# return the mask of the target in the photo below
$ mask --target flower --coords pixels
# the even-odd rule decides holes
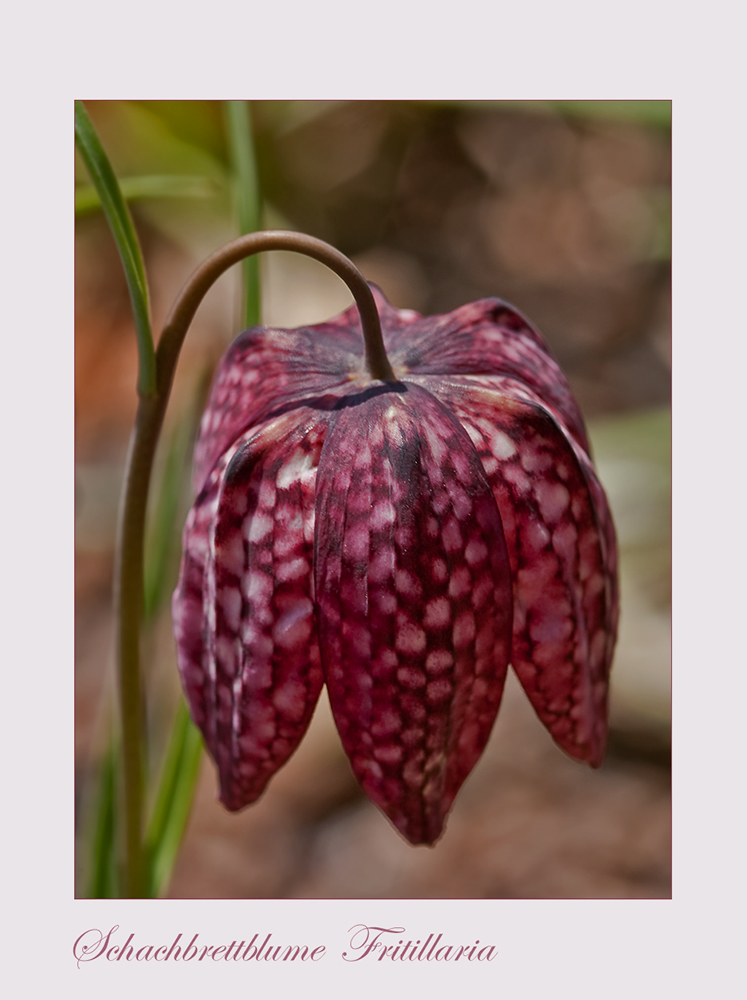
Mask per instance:
[[[179,667],[191,713],[218,768],[221,801],[232,811],[253,802],[300,743],[325,682],[335,721],[354,773],[368,796],[410,842],[431,844],[438,838],[455,795],[483,751],[498,711],[509,661],[538,715],[558,745],[574,758],[599,766],[606,741],[608,677],[617,626],[616,543],[607,501],[592,467],[584,424],[566,380],[539,333],[514,308],[497,299],[485,299],[433,318],[394,308],[374,289],[387,352],[398,382],[375,381],[365,374],[359,316],[355,307],[326,323],[296,330],[250,328],[234,341],[217,371],[195,452],[196,499],[185,527],[181,573],[173,604]]]

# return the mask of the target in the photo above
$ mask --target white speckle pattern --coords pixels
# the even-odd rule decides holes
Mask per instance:
[[[428,629],[436,629],[444,627],[449,624],[451,617],[451,605],[447,598],[443,597],[432,599],[425,607],[423,617],[423,624]]]
[[[411,386],[405,394],[385,393],[368,401],[365,422],[353,406],[339,411],[333,420],[324,444],[317,483],[316,587],[322,657],[334,718],[351,762],[366,792],[412,841],[432,842],[442,826],[444,813],[487,739],[500,699],[509,654],[511,597],[508,563],[495,504],[473,449],[455,462],[456,447],[472,449],[468,436],[432,397]],[[369,469],[362,468],[347,490],[370,498],[369,515],[357,511],[325,456],[327,448],[338,464],[362,451],[361,437],[375,421],[379,409],[384,434],[379,454],[371,453]],[[476,617],[490,644],[479,666],[492,679],[479,699],[474,698]],[[466,755],[450,753],[448,746],[457,747],[459,732],[474,719],[479,735]],[[371,641],[369,658],[354,655],[354,638],[366,620]],[[359,557],[363,547],[347,543],[363,529],[368,533],[372,561]],[[370,744],[383,773],[374,778],[361,748]],[[395,519],[370,516],[382,502],[393,506]],[[392,713],[403,721],[397,730],[376,722]],[[473,606],[472,590],[479,587],[482,606]],[[363,684],[369,675],[377,678],[372,689]]]
[[[564,432],[549,412],[526,391],[524,403],[515,396],[507,409],[502,395],[491,386],[505,385],[506,381],[470,378],[437,383],[432,379],[418,380],[454,409],[471,434],[501,514],[514,577],[513,665],[538,714],[557,741],[571,755],[598,765],[602,758],[606,734],[606,687],[617,624],[616,562],[614,533],[603,493],[582,447]],[[493,448],[497,428],[501,433],[499,453]],[[507,449],[504,438],[513,441],[516,450]],[[480,639],[480,649],[486,648],[486,640]]]

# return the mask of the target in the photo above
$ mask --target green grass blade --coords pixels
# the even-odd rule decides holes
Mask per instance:
[[[115,898],[119,897],[117,853],[115,841],[116,831],[115,815],[116,811],[116,797],[117,749],[113,741],[103,758],[98,785],[98,794],[95,809],[93,834],[90,854],[91,866],[86,894],[86,898]]]
[[[113,170],[82,102],[75,101],[75,131],[76,143],[100,198],[101,204],[118,248],[126,276],[135,322],[139,356],[138,393],[142,396],[153,395],[156,389],[156,366],[154,345],[150,322],[147,283],[141,251],[131,218]]]
[[[170,878],[186,826],[198,777],[203,745],[201,735],[190,719],[183,697],[179,703],[164,761],[153,809],[146,836],[146,856],[148,860],[149,896],[156,897],[165,891]]]
[[[260,221],[261,207],[260,190],[249,105],[247,101],[225,101],[226,120],[230,154],[235,180],[238,222],[241,236],[261,229]],[[259,259],[256,255],[242,261],[242,321],[245,326],[258,325],[261,317]]]
[[[176,175],[139,175],[121,179],[119,186],[123,198],[127,203],[134,200],[151,198],[155,199],[168,198],[203,199],[215,196],[218,191],[218,186],[204,176]],[[101,200],[95,186],[86,184],[75,188],[75,212],[77,217],[88,214],[101,208]]]

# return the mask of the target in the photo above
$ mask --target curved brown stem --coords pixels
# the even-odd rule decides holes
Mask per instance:
[[[303,253],[327,265],[344,280],[352,292],[360,313],[365,347],[365,363],[371,379],[396,381],[385,351],[378,312],[369,285],[349,259],[328,244],[302,233],[270,231],[244,235],[212,254],[195,271],[176,300],[156,348],[156,395],[140,397],[126,465],[118,536],[115,578],[115,600],[117,667],[121,709],[124,782],[126,858],[125,894],[134,899],[144,892],[143,827],[143,786],[141,682],[139,642],[143,602],[143,553],[146,506],[153,460],[181,347],[190,324],[206,292],[229,267],[250,255],[267,250],[285,250]]]
[[[231,242],[207,258],[193,274],[177,300],[167,321],[157,349],[159,392],[161,388],[161,378],[171,368],[171,374],[189,324],[205,294],[219,276],[233,264],[255,253],[272,249],[300,252],[325,264],[345,281],[354,297],[360,313],[365,347],[365,363],[371,378],[389,381],[396,381],[384,348],[379,316],[371,290],[361,273],[349,259],[327,243],[304,234],[284,231],[264,231],[243,236]]]

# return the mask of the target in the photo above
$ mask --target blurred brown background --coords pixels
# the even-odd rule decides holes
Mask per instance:
[[[444,836],[435,849],[411,848],[362,796],[348,767],[326,705],[322,704],[300,749],[257,804],[235,817],[216,804],[213,767],[205,760],[190,826],[168,895],[179,897],[661,897],[670,895],[669,697],[670,639],[670,106],[668,102],[251,102],[266,228],[296,228],[321,237],[348,254],[397,306],[441,313],[483,296],[497,295],[515,304],[539,326],[564,368],[590,425],[597,465],[613,506],[622,550],[622,621],[614,676],[610,749],[603,768],[595,773],[557,751],[514,683],[509,685],[488,749],[460,793]],[[76,630],[76,748],[79,839],[88,836],[90,801],[112,711],[111,582],[115,517],[124,455],[135,409],[136,344],[125,282],[114,245],[101,214],[86,202],[86,172],[80,163],[76,236]],[[223,106],[218,102],[116,102],[86,102],[119,179],[146,178],[130,203],[146,258],[156,331],[188,274],[206,254],[236,234]],[[209,294],[186,341],[164,435],[166,442],[192,421],[216,361],[236,332],[238,268]],[[349,295],[336,277],[314,262],[287,253],[262,258],[264,322],[290,326],[323,320],[349,305]],[[157,761],[179,692],[167,604],[163,604],[146,636],[150,746]],[[178,566],[178,526],[168,552],[167,584],[173,588]],[[191,500],[185,471],[180,523]],[[86,878],[85,849],[79,851],[79,887]]]

